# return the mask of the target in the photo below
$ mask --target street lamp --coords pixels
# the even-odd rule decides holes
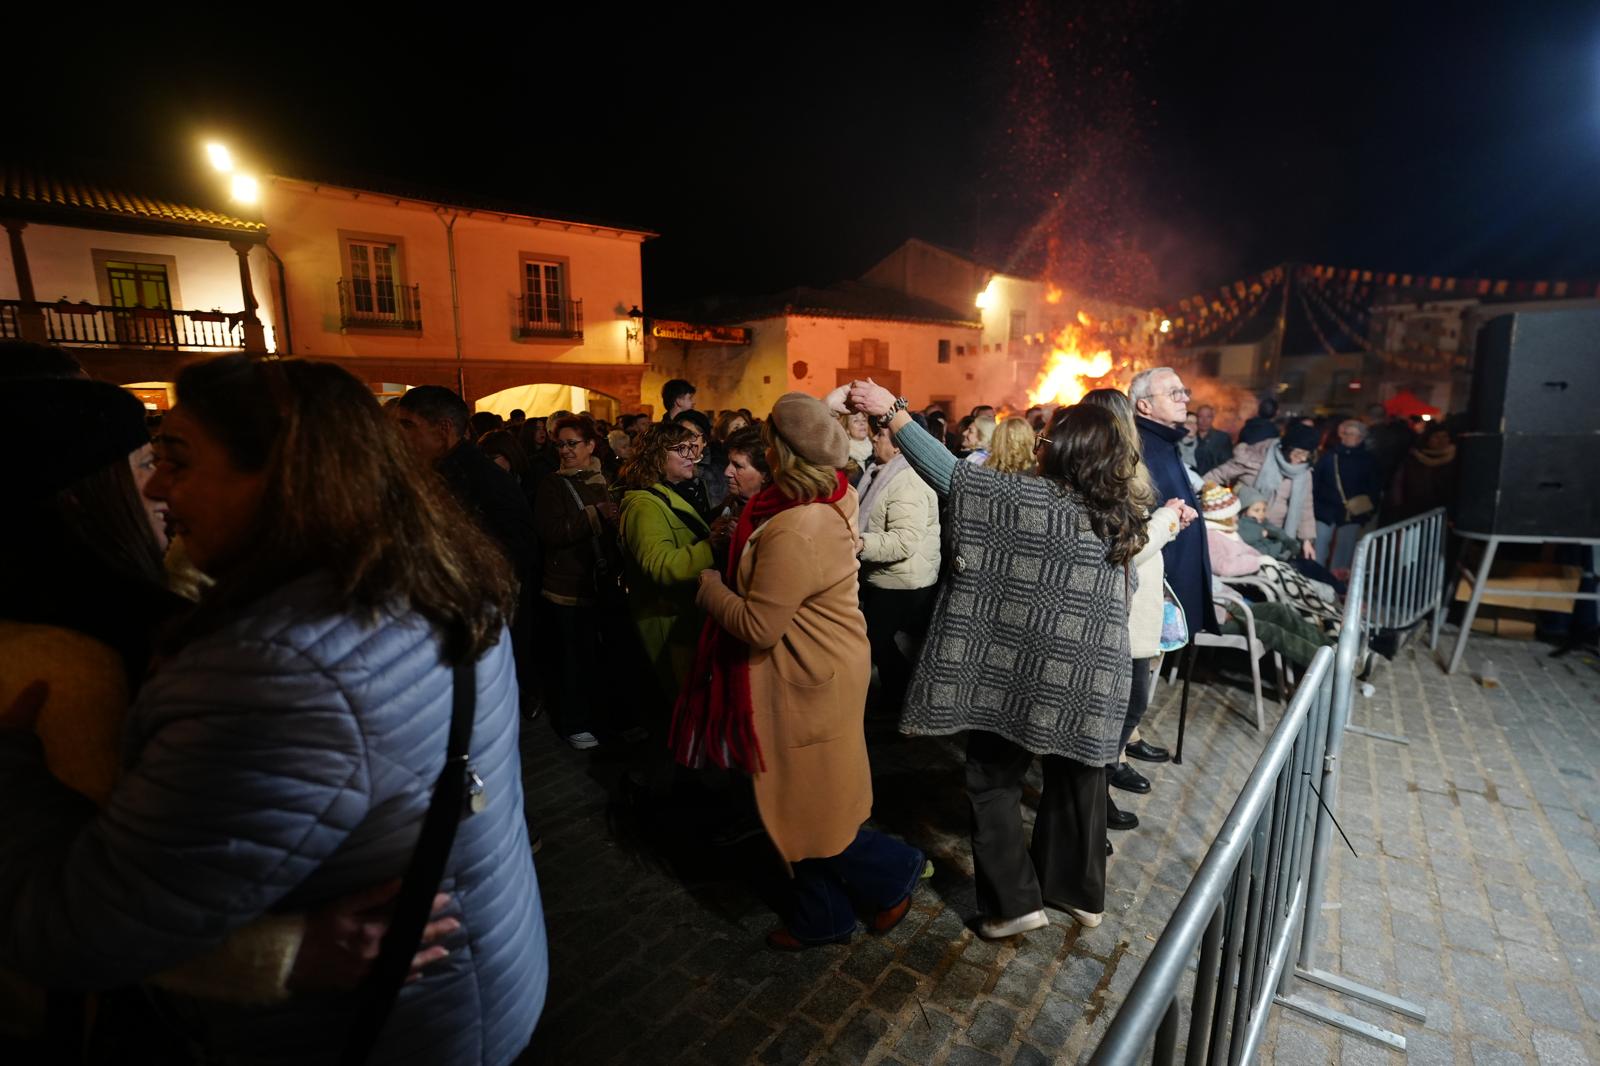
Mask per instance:
[[[236,201],[244,204],[253,205],[259,201],[260,195],[260,187],[259,182],[255,177],[245,174],[233,174],[230,191],[232,198]]]
[[[640,342],[642,334],[642,322],[644,314],[638,305],[633,305],[627,313],[629,321],[626,326],[626,338],[630,349],[632,344]],[[643,353],[641,344],[641,361],[643,361]]]
[[[232,171],[234,166],[230,151],[226,146],[218,142],[211,142],[205,145],[205,150],[213,168],[222,173],[228,173]]]

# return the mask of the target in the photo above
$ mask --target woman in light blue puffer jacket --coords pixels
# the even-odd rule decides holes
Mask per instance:
[[[225,356],[186,368],[159,443],[160,465],[146,493],[164,501],[195,562],[218,582],[174,635],[128,718],[124,774],[100,811],[47,774],[35,737],[12,720],[0,726],[0,952],[0,965],[52,987],[104,988],[135,982],[212,952],[235,930],[268,914],[319,913],[337,899],[404,873],[446,751],[454,661],[476,659],[477,695],[470,761],[485,785],[486,805],[461,821],[442,885],[459,928],[441,942],[450,952],[404,988],[371,1056],[372,1062],[505,1065],[525,1047],[543,1006],[548,973],[542,911],[522,809],[516,681],[504,625],[515,591],[508,566],[436,483],[417,474],[366,386],[332,364]],[[223,1062],[308,1064],[339,1061],[358,993],[327,990],[307,937],[307,951],[285,956],[286,993],[248,1007],[157,991],[163,1005],[207,1056]]]

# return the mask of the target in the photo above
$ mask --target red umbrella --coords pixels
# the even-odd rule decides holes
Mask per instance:
[[[1422,401],[1409,390],[1402,390],[1386,400],[1384,405],[1387,414],[1393,417],[1409,418],[1413,416],[1426,416],[1435,419],[1441,416],[1441,410]]]

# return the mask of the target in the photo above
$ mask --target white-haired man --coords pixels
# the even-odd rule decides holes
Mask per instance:
[[[1183,439],[1190,395],[1176,371],[1166,366],[1141,371],[1130,383],[1128,395],[1134,407],[1144,461],[1155,484],[1158,501],[1177,497],[1199,512],[1200,506],[1179,454],[1178,443]],[[1211,573],[1203,523],[1192,523],[1162,549],[1166,578],[1184,611],[1190,633],[1217,630],[1210,592]]]

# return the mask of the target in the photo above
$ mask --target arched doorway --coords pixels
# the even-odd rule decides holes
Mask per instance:
[[[614,423],[622,412],[622,402],[616,397],[577,385],[546,383],[533,383],[509,387],[480,398],[474,404],[474,410],[491,412],[507,418],[512,410],[520,409],[529,417],[544,417],[558,410],[591,413],[595,419]]]
[[[129,383],[123,383],[122,387],[134,394],[144,405],[147,411],[153,413],[164,413],[172,407],[176,401],[173,382],[152,380]]]

